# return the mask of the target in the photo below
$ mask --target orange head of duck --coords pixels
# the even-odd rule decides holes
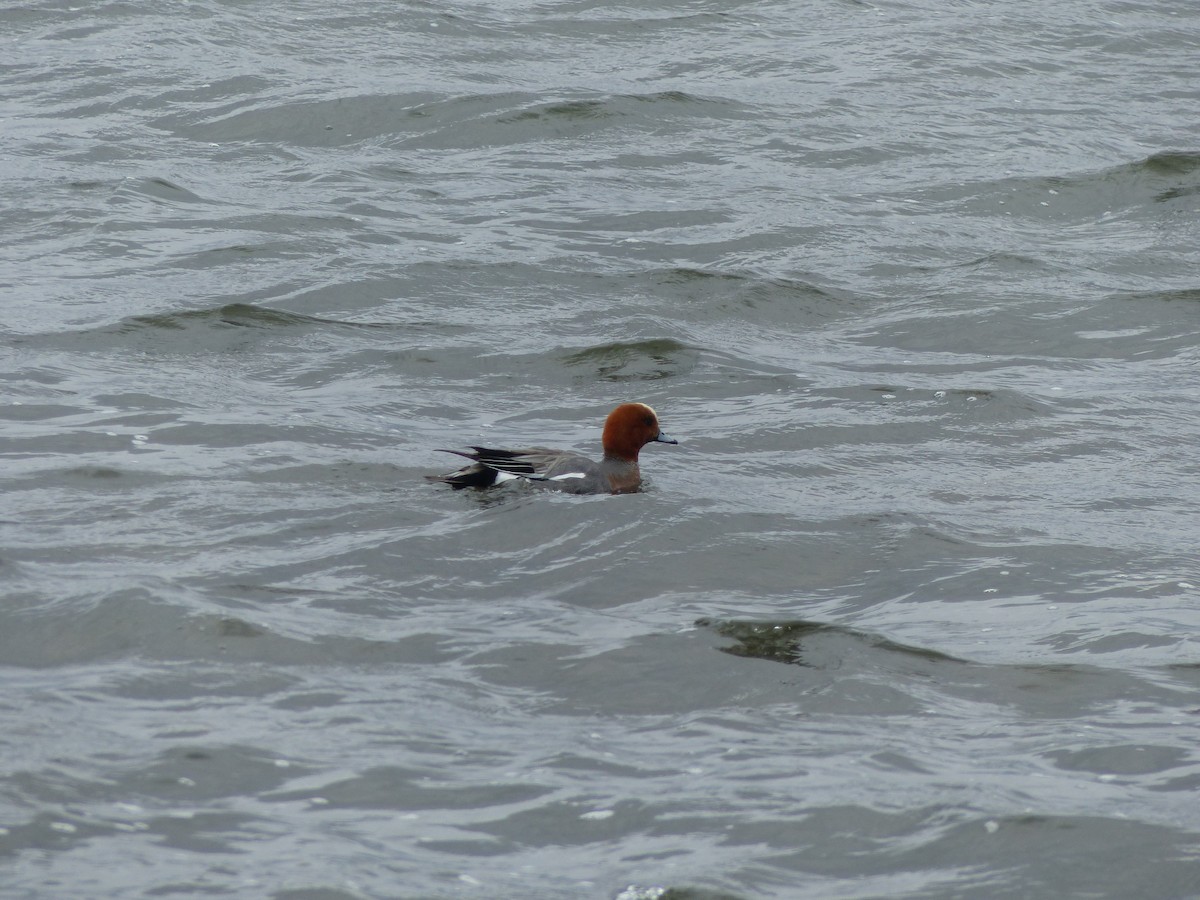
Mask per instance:
[[[605,456],[636,462],[641,448],[649,442],[659,442],[677,445],[677,440],[670,438],[661,431],[657,415],[651,407],[642,403],[625,403],[617,407],[608,415],[603,430],[602,441]]]

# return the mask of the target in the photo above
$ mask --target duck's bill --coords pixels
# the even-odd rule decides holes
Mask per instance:
[[[664,433],[660,432],[654,439],[654,441],[669,444],[679,444],[677,440],[670,437]]]

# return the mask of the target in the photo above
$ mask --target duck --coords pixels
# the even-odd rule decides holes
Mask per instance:
[[[470,464],[447,474],[425,476],[427,481],[449,485],[456,490],[468,488],[487,488],[506,482],[518,480],[574,494],[624,494],[638,491],[642,484],[638,460],[640,450],[648,443],[679,444],[661,430],[657,413],[645,403],[631,402],[618,405],[606,418],[602,434],[603,458],[598,462],[571,451],[535,447],[515,450],[472,446],[469,451],[439,450],[469,459]]]

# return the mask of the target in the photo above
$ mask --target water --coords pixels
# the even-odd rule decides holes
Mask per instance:
[[[543,898],[1200,897],[1200,566],[1196,550],[1200,425],[1200,121],[1196,119],[1200,7],[1184,2],[1068,2],[1030,9],[991,4],[680,2],[141,4],[71,7],[45,2],[0,9],[3,339],[0,521],[0,897]],[[680,446],[645,449],[643,494],[584,498],[510,489],[459,494],[421,481],[453,464],[436,447],[541,443],[595,453],[602,416],[621,400],[650,402]]]

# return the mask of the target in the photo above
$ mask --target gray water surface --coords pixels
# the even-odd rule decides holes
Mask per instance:
[[[1053,4],[850,2],[237,3],[128,3],[74,6],[44,2],[0,8],[0,222],[0,896],[6,898],[261,897],[295,900],[367,898],[1200,898],[1200,6],[1184,0]],[[643,451],[644,492],[581,498],[518,488],[456,493],[421,480],[454,464],[438,447],[549,445],[596,454],[603,416],[621,400],[650,402],[679,444]]]

